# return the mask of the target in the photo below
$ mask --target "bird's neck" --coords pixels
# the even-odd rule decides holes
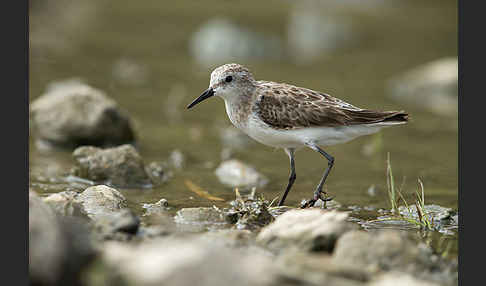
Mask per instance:
[[[240,97],[234,97],[230,99],[225,99],[225,105],[228,116],[233,125],[240,129],[245,130],[247,126],[249,116],[251,112],[251,98],[239,96]]]

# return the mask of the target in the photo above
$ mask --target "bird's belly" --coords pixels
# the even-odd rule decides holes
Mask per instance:
[[[370,126],[372,125],[333,127],[313,127],[291,130],[280,130],[271,128],[255,120],[249,120],[249,123],[245,131],[250,137],[263,144],[270,146],[284,148],[296,148],[301,147],[308,143],[313,143],[322,146],[328,146],[347,142],[357,137],[374,133],[378,131],[383,126]]]

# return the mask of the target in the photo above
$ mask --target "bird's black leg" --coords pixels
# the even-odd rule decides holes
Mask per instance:
[[[332,169],[334,162],[334,158],[319,147],[317,145],[313,144],[306,144],[307,146],[315,151],[319,152],[322,155],[328,160],[328,166],[323,175],[314,193],[314,195],[312,199],[302,205],[302,208],[311,207],[312,207],[319,198],[324,201],[329,201],[333,199],[331,198],[323,198],[321,197],[322,193],[322,189],[325,182],[331,169]]]
[[[287,195],[291,188],[296,178],[295,168],[294,155],[295,149],[291,148],[285,148],[285,152],[286,152],[290,159],[290,164],[291,172],[289,177],[289,181],[285,191],[278,205],[278,206],[282,206],[285,200]]]

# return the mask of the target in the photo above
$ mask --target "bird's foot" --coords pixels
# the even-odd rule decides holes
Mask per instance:
[[[316,191],[314,194],[313,198],[307,201],[306,199],[302,200],[301,204],[301,208],[303,209],[313,207],[315,204],[319,199],[322,200],[323,204],[322,207],[325,208],[326,208],[326,202],[333,200],[333,197],[327,197],[327,193],[322,191],[320,192]]]

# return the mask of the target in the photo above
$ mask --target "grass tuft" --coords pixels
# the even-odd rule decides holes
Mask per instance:
[[[393,175],[390,158],[390,154],[388,152],[387,157],[387,176],[388,197],[391,207],[392,217],[385,220],[392,220],[396,219],[408,222],[416,225],[422,228],[430,230],[434,229],[433,221],[431,217],[426,213],[425,208],[425,197],[424,186],[419,177],[418,180],[418,187],[415,192],[416,196],[416,201],[414,202],[417,212],[418,219],[414,218],[410,206],[405,199],[400,190],[396,188]],[[404,205],[411,216],[406,216],[399,212],[400,200]],[[403,188],[404,183],[403,181],[402,185],[401,189]]]

